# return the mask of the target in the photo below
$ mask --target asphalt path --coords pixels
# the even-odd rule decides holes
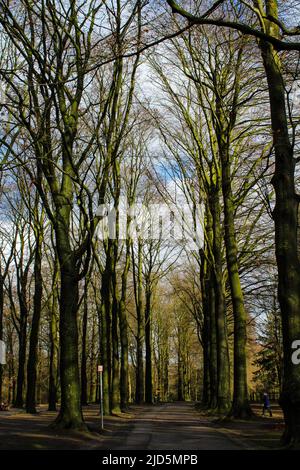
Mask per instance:
[[[209,424],[195,409],[193,404],[185,403],[173,403],[150,407],[134,418],[130,429],[123,433],[112,439],[107,448],[113,450],[218,450],[240,450],[245,448],[238,439],[232,439]]]

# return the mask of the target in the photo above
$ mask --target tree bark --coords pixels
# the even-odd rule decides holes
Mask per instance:
[[[127,408],[128,402],[129,376],[128,351],[128,324],[126,312],[127,283],[128,274],[130,266],[130,252],[132,244],[129,231],[130,225],[130,219],[128,219],[127,224],[126,254],[125,260],[125,264],[122,275],[122,284],[121,297],[119,307],[119,326],[120,332],[121,354],[120,386],[120,391],[121,409],[124,410]]]
[[[21,285],[19,293],[20,315],[18,337],[19,342],[18,361],[17,386],[16,384],[16,397],[14,405],[17,408],[23,408],[24,402],[23,394],[24,390],[25,373],[26,353],[27,326],[28,312],[27,307],[26,294],[26,290],[27,280],[23,279],[18,279]]]
[[[216,320],[216,304],[215,291],[213,281],[213,277],[210,266],[209,271],[209,277],[206,282],[206,286],[208,290],[209,322],[209,372],[210,394],[209,408],[214,410],[217,406],[218,376],[217,343]]]
[[[300,365],[294,364],[291,358],[293,352],[292,345],[294,341],[300,339],[300,265],[297,238],[299,234],[299,198],[295,190],[295,161],[289,135],[284,83],[281,71],[281,63],[279,55],[270,44],[261,41],[260,46],[269,89],[271,117],[275,155],[275,171],[272,181],[276,196],[276,202],[273,214],[275,225],[275,245],[278,270],[278,297],[281,310],[282,322],[284,366],[282,391],[280,401],[284,414],[285,424],[285,429],[282,439],[282,444],[299,446],[300,442]],[[278,19],[277,4],[276,0],[266,0],[267,13]],[[266,21],[267,30],[277,37],[279,33],[277,26]]]
[[[136,391],[135,395],[136,403],[140,403],[144,402],[144,369],[143,348],[145,329],[145,321],[143,313],[142,304],[142,251],[141,242],[139,239],[138,244],[137,276],[135,281],[135,269],[134,272],[134,281],[136,284],[136,296],[135,294],[136,300],[137,324],[137,334],[136,338],[137,342],[137,353],[136,376]],[[134,259],[133,261],[133,267],[134,265]]]
[[[17,381],[16,388],[16,396],[14,404],[15,408],[23,408],[24,402],[23,394],[24,388],[25,373],[26,353],[26,328],[25,321],[22,321],[22,323],[20,326],[20,331],[18,335],[19,342],[18,363]]]
[[[146,285],[145,306],[145,399],[146,403],[151,404],[153,403],[153,396],[152,373],[152,342],[151,309],[151,288],[148,283],[152,282],[149,279],[145,282],[149,285]]]
[[[57,428],[69,429],[86,430],[86,426],[83,419],[81,404],[81,397],[78,355],[78,328],[77,321],[79,289],[79,279],[77,265],[75,255],[71,248],[69,230],[70,207],[59,203],[57,217],[57,221],[55,229],[57,249],[60,268],[61,289],[60,290],[60,319],[59,323],[60,337],[60,373],[61,395],[61,405],[59,414],[54,423],[53,426]]]
[[[1,270],[1,265],[0,267],[0,340],[3,340],[3,317],[4,299],[4,282]],[[2,403],[2,396],[3,378],[3,366],[4,365],[0,364],[0,403]]]
[[[252,415],[251,408],[248,399],[247,374],[247,358],[246,354],[247,332],[247,319],[239,273],[237,244],[235,234],[235,229],[234,214],[235,210],[232,191],[231,167],[229,150],[226,143],[222,140],[227,137],[223,134],[219,136],[219,144],[222,173],[222,187],[224,206],[225,243],[227,266],[231,295],[234,320],[234,384],[233,401],[231,415],[238,418],[244,418]]]
[[[81,405],[88,405],[87,390],[87,353],[86,348],[87,332],[88,314],[87,291],[87,287],[85,284],[84,301],[84,307],[82,323],[82,346],[81,369]]]
[[[111,403],[111,312],[110,289],[110,258],[109,253],[106,249],[106,263],[104,271],[102,274],[101,289],[101,298],[102,302],[100,311],[99,312],[100,316],[99,320],[100,336],[100,361],[103,366],[103,407],[105,415],[109,415],[111,410],[110,401]]]
[[[95,315],[93,315],[92,324],[92,331],[90,349],[90,358],[91,356],[90,365],[90,369],[89,396],[89,402],[94,403],[96,402],[96,385],[97,387],[96,378],[97,371],[95,357],[96,335],[96,319]]]
[[[201,403],[204,408],[208,408],[210,401],[210,391],[209,368],[209,321],[208,298],[208,292],[206,288],[207,268],[207,258],[205,253],[203,248],[200,252],[201,266],[200,277],[203,314],[202,344],[203,356],[203,373],[202,392]]]
[[[177,333],[178,337],[178,341],[177,362],[177,400],[180,401],[184,401],[184,375],[183,366],[184,368],[183,361],[182,343],[182,339],[179,329]]]
[[[49,379],[48,402],[48,411],[56,411],[58,407],[56,407],[58,396],[58,357],[59,353],[58,334],[58,313],[56,310],[56,306],[55,299],[53,299],[53,302],[49,327],[50,331],[50,350],[49,373]]]
[[[207,206],[206,215],[206,229],[208,257],[207,264],[206,275],[204,283],[207,297],[208,332],[208,343],[209,347],[208,354],[210,392],[209,393],[209,408],[214,409],[217,407],[218,376],[218,361],[217,348],[216,301],[213,267],[211,257],[208,253],[212,250],[213,244],[213,221],[210,209]]]
[[[210,206],[212,215],[213,233],[213,274],[215,297],[216,331],[217,347],[217,408],[219,413],[226,413],[231,408],[230,385],[230,379],[229,356],[227,331],[226,320],[226,309],[223,285],[222,261],[222,248],[221,217],[219,195],[219,179],[217,175],[217,180],[212,190],[210,201]]]
[[[127,408],[128,402],[128,384],[129,380],[128,373],[129,375],[128,354],[128,329],[125,303],[124,299],[121,299],[119,308],[120,322],[119,326],[120,330],[121,355],[121,360],[120,383],[120,389],[121,409],[124,410]]]
[[[117,296],[116,268],[115,264],[112,273],[112,319],[111,323],[112,333],[112,371],[111,404],[111,409],[112,413],[120,413],[120,378],[119,355],[119,334],[118,330],[119,308],[119,302]]]
[[[38,351],[38,342],[39,330],[42,306],[42,297],[43,293],[42,278],[42,260],[41,256],[42,244],[41,236],[39,233],[36,237],[34,272],[35,293],[34,294],[34,306],[32,318],[30,337],[29,353],[27,367],[27,383],[26,406],[26,412],[34,414],[36,413],[36,391],[37,373]]]

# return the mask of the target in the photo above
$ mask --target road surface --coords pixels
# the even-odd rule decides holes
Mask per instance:
[[[245,449],[245,446],[237,440],[233,440],[213,427],[209,425],[208,421],[201,417],[195,409],[193,404],[185,403],[174,403],[158,406],[154,406],[142,412],[134,418],[131,429],[119,435],[111,440],[106,448],[113,450],[219,450],[238,450]]]

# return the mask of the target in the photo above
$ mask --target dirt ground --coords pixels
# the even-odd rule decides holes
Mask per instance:
[[[53,430],[50,426],[58,413],[47,411],[47,406],[42,406],[38,407],[38,414],[34,415],[27,414],[21,410],[15,410],[12,408],[8,411],[0,412],[0,450],[8,449],[33,450],[55,450],[71,450],[87,448],[91,445],[99,445],[101,448],[110,437],[124,430],[130,428],[130,423],[131,415],[123,413],[122,417],[105,417],[105,429],[102,433],[98,406],[94,405],[90,405],[84,408],[84,416],[89,428],[89,432],[59,431]]]
[[[273,406],[273,418],[261,417],[261,406],[253,406],[256,416],[250,421],[233,421],[217,423],[214,417],[206,416],[195,410],[194,404],[176,403],[152,406],[132,406],[128,413],[112,417],[105,417],[104,431],[100,431],[100,419],[98,406],[90,405],[84,408],[84,415],[90,431],[86,433],[62,431],[58,432],[51,429],[50,425],[56,416],[56,412],[48,412],[45,406],[40,406],[38,415],[28,415],[24,411],[11,409],[0,413],[0,450],[57,450],[66,449],[70,450],[81,449],[170,449],[174,448],[209,449],[248,449],[277,448],[280,436],[283,430],[283,420],[281,411],[278,406]]]
[[[223,421],[220,423],[214,423],[215,426],[222,432],[226,433],[232,437],[250,445],[253,444],[256,449],[276,449],[280,448],[280,438],[284,430],[284,423],[282,409],[277,405],[272,403],[272,418],[268,415],[262,416],[262,405],[251,405],[254,412],[254,417],[250,420],[237,420]]]

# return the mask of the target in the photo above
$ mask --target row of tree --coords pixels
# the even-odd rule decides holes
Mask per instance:
[[[279,302],[282,321],[283,366],[281,402],[286,420],[284,444],[299,440],[299,366],[291,361],[292,343],[300,337],[299,315],[298,198],[296,191],[297,165],[297,103],[292,98],[297,76],[300,46],[291,40],[298,32],[287,27],[289,19],[276,0],[252,3],[192,2],[188,9],[172,0],[153,5],[151,1],[113,0],[104,4],[91,0],[84,6],[73,0],[0,2],[1,46],[1,149],[3,225],[0,308],[0,339],[5,337],[14,356],[14,329],[18,340],[18,373],[14,404],[22,407],[26,367],[26,409],[35,412],[38,361],[43,356],[42,337],[46,322],[49,371],[49,407],[56,408],[59,370],[60,409],[55,425],[64,428],[85,428],[81,406],[88,402],[87,384],[95,397],[95,362],[104,364],[104,411],[111,414],[125,409],[133,394],[136,402],[153,402],[153,390],[167,398],[170,372],[175,356],[178,398],[199,397],[199,373],[202,377],[202,403],[208,408],[237,417],[252,416],[249,401],[249,363],[247,356],[254,319],[260,312],[269,313],[260,300],[274,298],[275,252],[277,261]],[[170,354],[170,333],[163,299],[156,303],[157,291],[174,303],[172,325],[176,331],[176,353]],[[137,202],[148,206],[165,203],[166,208],[155,221],[146,217]],[[196,334],[202,347],[203,366],[194,368],[196,346],[188,338]],[[3,320],[5,308],[8,313],[4,336]],[[277,356],[281,368],[281,338]]]

